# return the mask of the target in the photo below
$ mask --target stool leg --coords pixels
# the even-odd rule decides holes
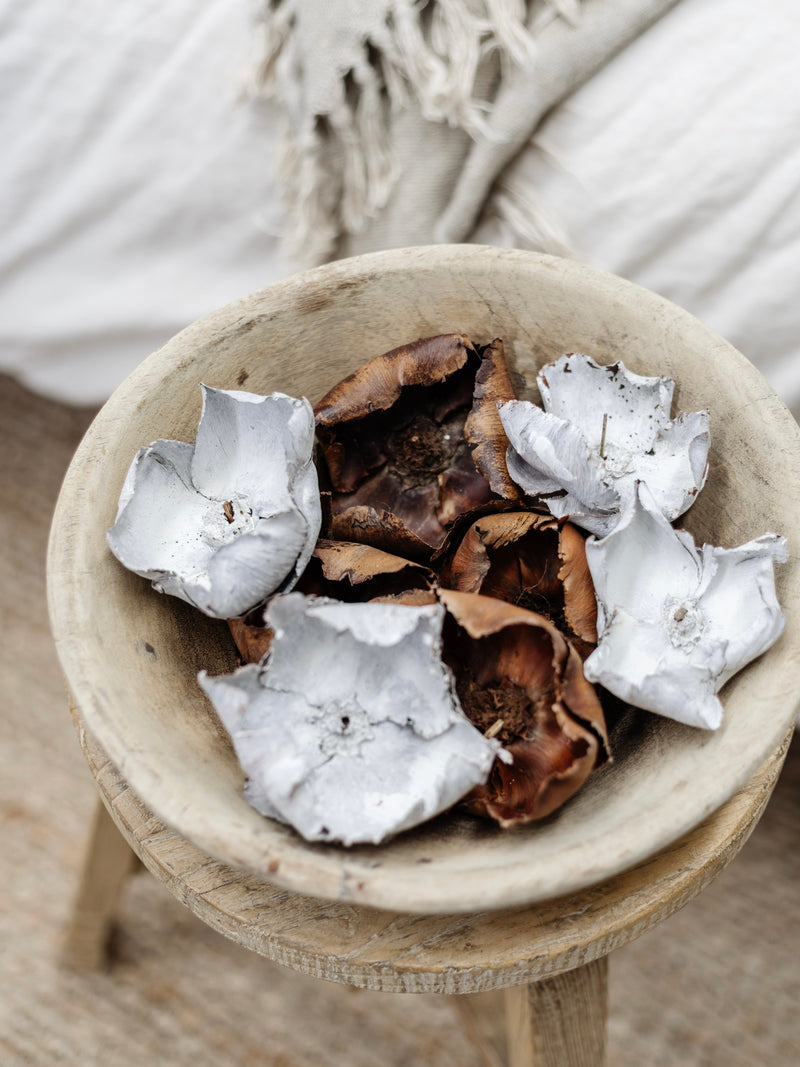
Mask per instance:
[[[505,991],[508,1058],[509,1067],[601,1067],[605,1062],[606,1027],[608,1004],[608,959],[603,957],[593,962],[556,976]]]
[[[75,899],[62,953],[62,964],[76,970],[97,970],[105,964],[108,941],[112,923],[126,879],[139,861],[113,822],[102,801],[98,797],[79,884]]]

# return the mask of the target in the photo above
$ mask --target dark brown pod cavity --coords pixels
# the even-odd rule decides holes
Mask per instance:
[[[584,536],[566,521],[531,511],[506,511],[481,516],[469,525],[463,524],[453,532],[442,552],[438,568],[440,584],[447,588],[494,597],[546,616],[571,639],[582,656],[587,656],[597,643],[596,602],[592,580],[586,561]]]
[[[549,619],[495,598],[442,589],[438,595],[448,611],[444,647],[445,659],[454,674],[457,693],[463,709],[474,725],[488,736],[496,737],[513,759],[509,764],[497,758],[487,783],[473,790],[464,802],[470,811],[494,819],[505,828],[547,817],[578,791],[593,769],[609,759],[606,727],[600,702],[592,685],[585,680],[579,655]]]
[[[404,345],[370,361],[331,390],[316,407],[317,434],[331,495],[330,537],[368,543],[410,559],[425,561],[440,544],[455,519],[497,495],[519,494],[505,471],[506,438],[497,415],[497,402],[514,397],[500,341],[479,350],[464,334],[447,334]]]

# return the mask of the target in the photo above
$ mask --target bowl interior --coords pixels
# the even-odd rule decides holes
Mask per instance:
[[[790,415],[746,358],[690,315],[647,290],[573,262],[521,252],[466,246],[439,246],[366,255],[299,275],[231,304],[188,328],[143,363],[106,404],[81,445],[66,478],[53,525],[48,567],[52,626],[67,681],[87,725],[145,803],[167,823],[213,856],[305,893],[405,911],[453,912],[513,906],[553,897],[605,879],[671,843],[725,801],[747,780],[791,727],[800,696],[797,641],[798,571],[793,545],[800,501],[800,434]],[[347,849],[305,843],[291,830],[259,815],[242,799],[242,777],[227,737],[195,679],[198,670],[217,673],[234,668],[235,656],[226,626],[152,591],[148,582],[124,570],[106,548],[104,533],[114,521],[120,487],[136,449],[160,437],[193,441],[202,404],[199,385],[305,395],[314,403],[336,382],[371,357],[415,338],[451,331],[466,332],[478,343],[502,336],[522,394],[536,400],[536,369],[567,351],[582,351],[603,363],[621,359],[635,373],[668,375],[676,381],[675,411],[711,410],[712,444],[709,481],[683,522],[697,540],[732,547],[770,530],[789,537],[791,559],[778,569],[778,591],[788,624],[778,644],[724,687],[725,722],[717,732],[697,731],[643,712],[627,716],[614,731],[614,762],[591,777],[582,791],[559,812],[541,823],[505,832],[467,816],[448,814],[383,846]]]

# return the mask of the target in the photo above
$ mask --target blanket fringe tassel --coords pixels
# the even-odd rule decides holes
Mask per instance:
[[[494,52],[502,65],[530,62],[534,58],[535,40],[526,25],[528,6],[525,0],[441,0],[425,5],[416,0],[371,0],[384,11],[377,27],[374,21],[366,37],[355,34],[346,44],[347,70],[337,69],[337,95],[309,113],[298,89],[298,33],[303,0],[267,0],[260,28],[260,48],[250,89],[260,95],[279,98],[290,112],[277,173],[291,230],[284,236],[288,254],[306,264],[321,263],[331,258],[342,233],[357,233],[386,206],[398,173],[389,142],[391,113],[415,104],[426,120],[461,128],[472,135],[484,131],[484,118],[489,105],[473,96],[478,67]],[[567,15],[577,0],[538,0],[539,14]]]

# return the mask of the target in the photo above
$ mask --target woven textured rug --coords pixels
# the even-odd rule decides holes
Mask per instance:
[[[0,606],[2,614],[0,665],[4,706],[0,722],[0,945],[0,1062],[6,1067],[53,1064],[122,1067],[132,1064],[246,1067],[498,1067],[492,1046],[479,1047],[464,1029],[455,998],[359,992],[296,974],[231,944],[202,924],[144,871],[130,877],[107,970],[86,975],[62,969],[59,955],[94,804],[94,789],[73,732],[46,617],[44,564],[48,528],[61,477],[93,412],[62,406],[30,394],[8,378],[0,376]],[[612,956],[609,1064],[618,1067],[792,1067],[800,1062],[800,915],[797,908],[800,879],[800,738],[795,739],[772,801],[749,843],[719,880],[672,919]]]

